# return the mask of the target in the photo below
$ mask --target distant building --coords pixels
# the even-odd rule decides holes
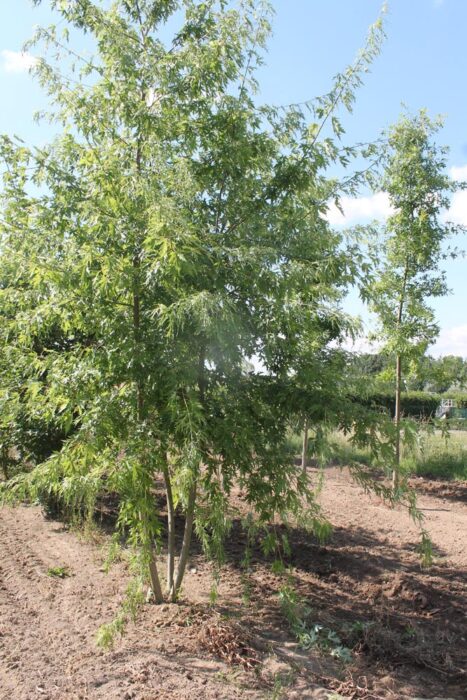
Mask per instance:
[[[436,418],[446,419],[456,418],[467,419],[467,407],[464,405],[458,405],[460,404],[464,404],[464,402],[460,402],[455,399],[447,398],[442,400],[436,411]]]

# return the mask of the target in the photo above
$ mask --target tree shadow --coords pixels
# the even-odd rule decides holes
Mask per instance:
[[[263,611],[257,618],[260,624],[251,623],[260,635],[266,632],[279,643],[287,626],[277,601],[280,587],[290,585],[311,612],[313,621],[338,631],[343,640],[350,645],[360,645],[356,666],[363,674],[376,660],[380,671],[409,676],[413,683],[414,668],[420,676],[419,695],[426,693],[428,676],[433,688],[449,685],[451,697],[464,697],[465,690],[456,695],[460,680],[465,679],[460,670],[467,667],[467,655],[464,641],[467,635],[467,620],[465,614],[467,607],[467,570],[437,563],[429,569],[422,569],[416,550],[419,542],[401,545],[389,544],[362,527],[337,528],[325,547],[302,528],[288,529],[291,555],[282,559],[289,572],[282,579],[267,572],[271,558],[265,557],[258,542],[253,545],[250,560],[250,573],[254,591],[250,599]],[[236,521],[226,546],[229,562],[234,570],[242,571],[242,548],[247,544],[240,522]],[[368,628],[379,630],[373,636],[380,648],[379,653],[376,643],[356,639],[354,631]]]
[[[226,566],[223,580],[229,581],[231,594],[217,604],[212,609],[227,618],[233,617],[255,634],[260,648],[269,646],[279,652],[296,641],[280,608],[279,593],[284,586],[291,586],[310,611],[310,621],[336,631],[344,643],[356,649],[354,667],[357,673],[373,675],[389,673],[398,678],[408,677],[419,695],[425,695],[428,687],[440,692],[448,686],[450,697],[463,698],[466,691],[458,692],[460,681],[456,670],[467,667],[467,658],[464,640],[467,636],[467,610],[466,570],[438,563],[426,570],[422,569],[417,551],[420,542],[393,543],[362,527],[337,527],[325,545],[303,528],[278,525],[273,528],[279,542],[287,535],[290,550],[282,549],[266,557],[258,536],[251,543],[241,518],[235,518],[225,544]],[[108,493],[95,516],[103,530],[113,533],[118,511],[118,497]],[[190,558],[191,565],[206,573],[206,562],[200,541],[194,536]],[[307,655],[295,645],[286,663],[303,663]],[[176,513],[176,543],[178,550],[183,539],[184,518]],[[158,491],[156,499],[163,527],[166,528],[165,497]],[[354,636],[357,628],[377,630],[371,640]],[[285,574],[274,573],[273,563],[278,560],[283,564]],[[249,586],[248,603],[241,603],[243,584]],[[448,653],[452,662],[452,673],[445,665]],[[249,549],[248,567],[244,563],[247,545]],[[442,557],[446,553],[439,549],[434,554]],[[187,656],[183,663],[191,664]]]

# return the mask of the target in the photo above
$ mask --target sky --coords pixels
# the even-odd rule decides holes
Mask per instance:
[[[404,108],[413,113],[425,107],[431,116],[443,115],[445,124],[436,141],[450,148],[448,163],[450,175],[455,179],[467,179],[467,52],[465,48],[465,33],[467,25],[467,0],[389,0],[385,24],[387,39],[357,95],[353,115],[341,114],[346,131],[345,142],[349,144],[373,140],[398,119]],[[275,14],[266,62],[259,72],[260,99],[265,102],[284,104],[303,101],[328,92],[334,75],[344,69],[363,45],[369,25],[378,17],[382,4],[380,0],[272,0]],[[35,25],[53,23],[56,19],[49,9],[48,0],[35,8],[29,0],[0,0],[0,133],[17,134],[29,144],[41,145],[51,138],[51,127],[33,122],[33,114],[46,106],[45,96],[27,72],[33,58],[21,53],[22,45],[31,35]],[[457,354],[467,357],[467,260],[461,257],[445,264],[451,295],[432,301],[441,331],[438,341],[429,351],[433,355]],[[359,198],[343,201],[345,218],[334,209],[329,212],[330,223],[338,228],[387,217],[389,210],[387,198],[383,193],[362,192]],[[467,191],[454,194],[447,219],[467,225]],[[371,320],[353,293],[345,306],[350,313],[361,313],[367,329],[371,326]],[[461,236],[455,241],[458,247],[467,250],[467,236]],[[361,341],[357,347],[366,349],[365,341]]]

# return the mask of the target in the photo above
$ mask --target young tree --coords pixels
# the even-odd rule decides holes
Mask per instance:
[[[338,137],[343,131],[334,111],[341,103],[350,108],[355,90],[382,42],[381,21],[371,30],[367,44],[354,65],[338,76],[331,92],[313,105],[281,107],[256,106],[255,74],[269,30],[269,8],[261,2],[246,0],[234,6],[222,0],[116,0],[108,10],[96,0],[51,0],[70,28],[88,33],[96,48],[96,58],[85,58],[69,47],[68,32],[40,28],[36,37],[59,54],[55,66],[41,58],[35,71],[56,107],[55,118],[63,133],[49,146],[33,150],[5,136],[1,150],[6,167],[1,233],[2,267],[9,270],[1,298],[15,310],[2,332],[2,343],[18,348],[42,383],[30,400],[75,430],[61,450],[12,486],[13,496],[44,489],[91,513],[95,498],[105,488],[120,494],[119,524],[140,554],[142,577],[149,576],[156,601],[164,599],[158,566],[163,530],[153,490],[164,482],[167,510],[167,594],[173,601],[179,595],[194,529],[208,551],[221,557],[221,541],[229,525],[231,488],[238,484],[260,527],[289,514],[313,525],[320,521],[305,477],[295,468],[286,449],[286,431],[304,386],[315,405],[328,393],[338,394],[339,377],[322,371],[333,352],[325,347],[344,332],[349,324],[339,310],[339,297],[356,270],[337,233],[331,231],[323,216],[330,197],[338,197],[340,186],[323,175],[331,163],[347,164],[353,150],[338,146],[325,130],[328,124]],[[56,328],[67,342],[33,354],[35,343]],[[175,510],[185,514],[184,536],[176,559]],[[175,12],[177,28],[171,40],[162,40],[160,29]],[[245,372],[245,359],[258,356],[265,372]],[[351,190],[357,178],[345,181]]]
[[[401,410],[400,403],[403,374],[409,362],[421,358],[439,331],[428,300],[448,293],[445,274],[439,267],[446,254],[445,240],[460,228],[444,222],[441,215],[449,204],[449,194],[456,187],[446,173],[446,149],[438,147],[432,139],[442,124],[439,120],[431,121],[423,110],[415,117],[404,116],[389,132],[389,151],[382,184],[384,190],[388,192],[393,212],[387,221],[382,238],[378,242],[378,255],[382,260],[371,294],[371,306],[379,321],[378,338],[383,341],[384,352],[395,361],[395,425],[393,487],[398,488],[401,438]]]

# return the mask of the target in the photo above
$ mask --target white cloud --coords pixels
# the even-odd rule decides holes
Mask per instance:
[[[456,181],[462,181],[467,180],[467,164],[462,166],[454,166],[449,170],[449,174],[452,179]]]
[[[36,65],[38,59],[26,52],[18,52],[5,49],[0,52],[3,60],[3,70],[8,73],[19,73],[26,72]]]
[[[467,191],[461,190],[452,195],[450,207],[443,218],[456,224],[467,225]],[[453,166],[449,171],[451,178],[456,181],[467,181],[467,165],[461,166]]]
[[[441,330],[437,340],[428,350],[428,354],[432,356],[439,357],[450,355],[461,356],[467,359],[467,324],[446,328]],[[342,343],[342,347],[348,351],[360,353],[378,353],[381,348],[381,343],[377,341],[371,341],[366,337],[361,336],[353,340],[349,338]]]
[[[435,356],[454,355],[467,357],[467,324],[461,325],[441,330],[439,337],[433,347],[429,349],[428,353]]]
[[[386,220],[394,211],[390,204],[389,197],[386,192],[379,192],[373,195],[354,198],[346,197],[341,197],[341,205],[344,213],[342,214],[334,204],[330,205],[325,217],[332,226],[346,226],[361,222],[364,223],[374,219],[382,221]],[[443,218],[454,223],[467,226],[467,190],[460,190],[452,195],[450,206]],[[467,165],[452,167],[449,172],[452,179],[456,181],[467,181]]]
[[[389,195],[382,191],[370,196],[357,198],[345,197],[341,197],[341,204],[344,214],[344,216],[333,203],[326,212],[326,218],[331,225],[349,225],[360,221],[376,219],[381,220],[385,220],[393,211],[389,201]]]
[[[342,344],[343,349],[356,353],[375,353],[379,352],[382,344],[376,341],[371,341],[364,337],[359,337],[354,340],[347,338]]]
[[[445,216],[445,219],[454,223],[467,226],[467,191],[460,191],[454,193],[452,197],[450,207]]]

